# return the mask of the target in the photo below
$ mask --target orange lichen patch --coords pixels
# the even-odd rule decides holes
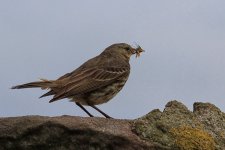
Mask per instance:
[[[170,131],[175,140],[175,147],[177,147],[182,150],[215,150],[215,144],[214,140],[210,134],[202,130],[203,129],[194,128],[187,126],[181,126],[183,127],[173,128]]]

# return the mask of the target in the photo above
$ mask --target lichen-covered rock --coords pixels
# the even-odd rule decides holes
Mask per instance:
[[[204,129],[213,136],[214,139],[216,144],[216,149],[225,149],[225,113],[224,113],[218,108],[214,105],[209,103],[205,103],[197,102],[195,103],[194,104],[194,109],[193,111],[196,116],[197,119],[204,125]]]
[[[213,149],[221,150],[225,150],[225,115],[218,108],[211,104],[207,103],[194,103],[194,112],[189,111],[186,106],[179,102],[175,100],[168,103],[165,108],[163,112],[158,110],[154,110],[144,116],[140,118],[135,120],[133,126],[133,130],[143,139],[147,141],[154,142],[167,147],[171,149],[192,150],[199,150],[197,149],[206,150],[215,150]]]

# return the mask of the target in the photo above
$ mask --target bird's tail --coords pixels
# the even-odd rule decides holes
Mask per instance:
[[[54,86],[54,80],[39,79],[42,81],[32,82],[24,84],[11,87],[11,89],[16,89],[31,88],[35,88],[48,89]]]

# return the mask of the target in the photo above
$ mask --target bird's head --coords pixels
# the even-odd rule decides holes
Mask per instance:
[[[139,46],[136,47],[138,48],[134,48],[129,45],[125,43],[116,43],[118,44],[114,44],[106,48],[103,53],[105,53],[106,55],[106,53],[116,56],[120,57],[124,57],[124,58],[129,60],[132,55],[135,54],[136,54],[136,57],[140,56],[140,53],[145,51]]]

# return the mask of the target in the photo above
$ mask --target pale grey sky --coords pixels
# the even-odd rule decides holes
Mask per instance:
[[[97,55],[105,48],[113,43],[124,42],[131,44],[138,43],[147,51],[139,59],[131,58],[131,64],[132,68],[130,77],[124,89],[113,99],[109,102],[98,107],[113,117],[118,118],[136,118],[141,116],[156,108],[163,109],[165,104],[170,100],[176,99],[179,100],[192,109],[192,105],[195,101],[210,102],[216,105],[225,112],[225,0],[172,0],[168,1],[158,0],[116,0],[112,1],[98,0],[93,1],[75,0],[60,1],[58,0],[40,0],[36,1],[24,0],[0,0],[0,66],[1,72],[0,85],[0,94],[1,98],[0,109],[0,117],[28,115],[45,115],[49,116],[66,115],[87,116],[82,110],[72,103],[65,99],[54,103],[48,104],[50,97],[39,99],[38,97],[45,92],[39,89],[11,90],[9,88],[14,85],[37,80],[40,78],[55,79],[64,74],[73,70],[81,65],[85,61]],[[90,108],[86,108],[95,115],[100,115]]]

